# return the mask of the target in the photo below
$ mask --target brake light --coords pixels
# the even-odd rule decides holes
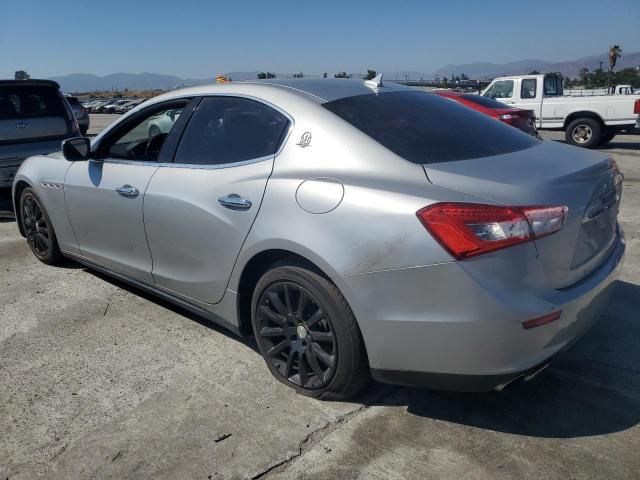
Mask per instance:
[[[555,233],[562,228],[568,211],[566,206],[529,206],[507,207],[481,204],[459,203],[439,203],[423,208],[416,214],[425,227],[444,248],[456,258],[461,260],[530,241]]]
[[[517,115],[511,114],[501,114],[503,115],[499,115],[498,119],[503,121],[506,120],[517,119],[518,117]]]
[[[634,114],[640,114],[640,99],[639,99],[635,101],[634,106]]]

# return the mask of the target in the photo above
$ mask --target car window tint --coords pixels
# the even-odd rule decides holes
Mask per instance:
[[[538,144],[538,140],[514,128],[497,121],[488,116],[434,94],[415,91],[363,95],[345,98],[323,104],[326,108],[351,124],[393,152],[409,161],[419,164],[424,164],[478,158],[507,153],[525,149]]]
[[[28,118],[49,117],[65,117],[65,107],[62,98],[56,89],[52,87],[38,86],[32,86],[10,85],[0,87],[0,119]]]
[[[220,96],[204,98],[190,120],[180,142],[175,158],[175,163],[207,165],[218,165],[239,162],[258,158],[274,154],[279,147],[289,122],[283,114],[264,104],[250,99]]]

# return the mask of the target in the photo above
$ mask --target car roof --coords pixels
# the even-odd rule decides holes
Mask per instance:
[[[241,89],[245,93],[255,88],[256,93],[267,88],[285,91],[318,103],[323,103],[348,97],[374,93],[382,93],[402,91],[415,91],[415,89],[391,82],[383,82],[382,86],[376,89],[365,85],[364,80],[346,79],[271,79],[265,80],[230,82],[222,84],[213,84],[176,90],[154,98],[159,99],[179,98],[187,95],[204,95],[220,93],[235,93],[234,90]]]
[[[53,87],[57,89],[61,89],[58,83],[51,80],[31,79],[28,80],[0,80],[0,87],[3,86],[46,86]]]
[[[348,97],[372,93],[376,90],[364,84],[364,80],[348,79],[332,79],[272,79],[261,81],[242,82],[266,85],[271,85],[282,88],[292,89],[317,98],[326,102]],[[392,82],[383,82],[383,86],[377,90],[380,92],[414,90],[408,87]]]

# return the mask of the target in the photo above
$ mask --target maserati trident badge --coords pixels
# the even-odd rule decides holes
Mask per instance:
[[[305,148],[309,146],[311,142],[312,136],[310,132],[305,132],[301,137],[299,142],[296,144],[302,148]]]

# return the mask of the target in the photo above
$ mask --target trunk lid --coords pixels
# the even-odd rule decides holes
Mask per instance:
[[[614,247],[617,235],[617,216],[621,192],[622,177],[612,166],[611,158],[601,153],[589,151],[552,142],[542,142],[537,146],[517,152],[497,156],[423,165],[429,180],[435,185],[466,193],[504,205],[515,206],[527,205],[552,206],[567,206],[569,210],[565,224],[561,230],[547,237],[535,240],[535,245],[552,288],[565,288],[581,280],[598,267]]]

